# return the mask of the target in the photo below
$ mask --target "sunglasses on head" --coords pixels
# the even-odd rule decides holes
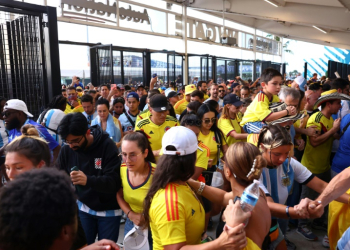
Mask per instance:
[[[209,124],[210,122],[214,124],[215,123],[216,123],[217,118],[210,118],[212,119],[207,118],[205,119],[203,119],[203,121],[205,124]]]

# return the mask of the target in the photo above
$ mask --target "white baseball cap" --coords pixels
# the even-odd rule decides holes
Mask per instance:
[[[28,109],[26,105],[22,100],[16,99],[11,99],[6,102],[4,106],[4,111],[11,109],[21,111],[25,113],[28,117],[33,117],[33,115],[32,114],[28,112]]]
[[[128,232],[125,236],[123,243],[124,247],[124,250],[149,250],[148,234],[148,230],[147,228],[143,230],[139,228],[139,227],[135,225],[133,229]]]
[[[164,134],[164,135],[162,139],[162,146],[163,154],[166,155],[182,155],[180,156],[188,155],[193,153],[197,151],[198,145],[198,141],[196,136],[194,132],[191,130],[185,127],[181,126],[176,126],[171,128]],[[168,146],[174,146],[176,149],[176,151],[172,151],[166,150],[167,145]]]

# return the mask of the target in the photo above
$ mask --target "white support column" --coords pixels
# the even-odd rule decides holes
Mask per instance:
[[[184,47],[185,54],[185,58],[183,66],[184,68],[183,67],[184,77],[183,75],[184,80],[184,84],[187,85],[188,83],[188,65],[187,48],[187,7],[185,6],[183,6],[182,17],[182,32]]]

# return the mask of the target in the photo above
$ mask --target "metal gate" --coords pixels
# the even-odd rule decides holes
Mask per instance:
[[[0,0],[0,95],[8,99],[21,99],[26,103],[29,111],[37,118],[41,111],[54,95],[60,94],[60,74],[57,29],[57,22],[56,9],[51,7],[38,6],[19,2]]]

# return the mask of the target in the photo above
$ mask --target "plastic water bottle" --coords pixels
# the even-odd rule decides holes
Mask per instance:
[[[243,193],[240,201],[241,207],[244,212],[248,212],[253,211],[253,210],[255,206],[258,201],[259,197],[259,186],[260,182],[258,180],[254,180],[254,182],[247,187],[244,191]],[[244,223],[246,227],[249,221],[249,218],[244,222]]]

